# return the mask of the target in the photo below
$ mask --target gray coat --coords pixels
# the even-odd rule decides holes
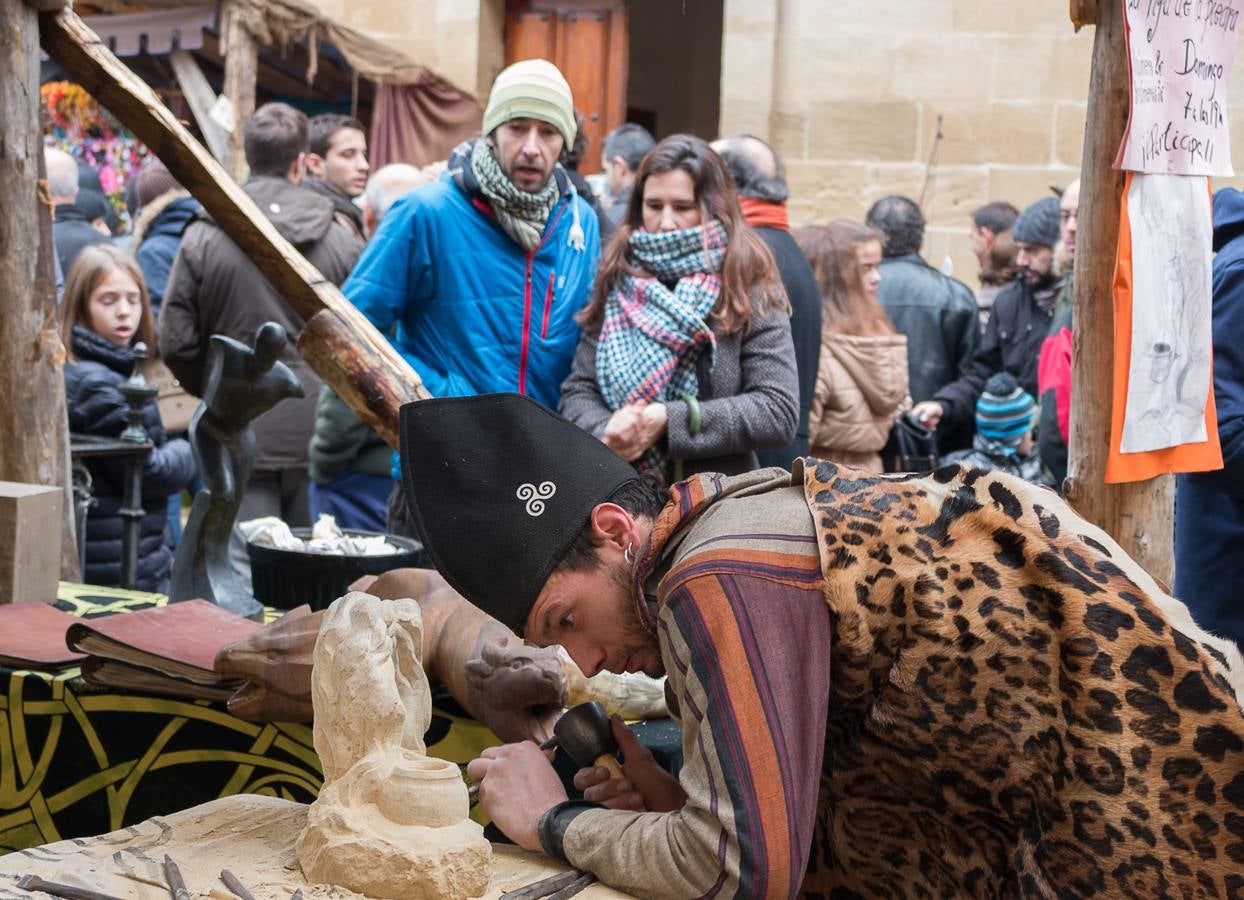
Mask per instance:
[[[691,436],[687,402],[679,400],[666,402],[668,457],[686,461],[684,477],[702,470],[734,474],[757,468],[756,450],[786,445],[795,434],[799,418],[799,388],[789,316],[782,312],[755,318],[745,330],[726,335],[717,330],[717,361],[709,377],[700,376],[701,431]],[[563,382],[559,412],[566,418],[600,439],[613,410],[604,402],[597,386],[596,371],[597,334],[582,334],[568,378]]]

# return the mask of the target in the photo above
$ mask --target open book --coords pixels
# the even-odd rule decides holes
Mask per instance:
[[[139,611],[77,621],[70,625],[65,636],[67,647],[93,657],[83,664],[83,676],[90,682],[110,686],[210,699],[226,699],[239,682],[220,676],[213,668],[215,656],[223,646],[246,637],[261,625],[199,599]]]

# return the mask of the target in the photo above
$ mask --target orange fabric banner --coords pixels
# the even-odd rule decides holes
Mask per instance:
[[[1114,354],[1110,442],[1104,481],[1108,483],[1120,483],[1140,481],[1166,474],[1217,470],[1223,468],[1212,382],[1212,359],[1210,367],[1211,383],[1205,410],[1205,424],[1207,440],[1163,449],[1132,453],[1120,452],[1127,397],[1132,345],[1133,281],[1131,224],[1128,206],[1129,191],[1135,174],[1128,171],[1122,192],[1118,244],[1113,287],[1114,321]]]

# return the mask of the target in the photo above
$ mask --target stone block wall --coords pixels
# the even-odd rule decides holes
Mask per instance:
[[[861,219],[871,202],[891,192],[923,197],[929,224],[925,257],[939,267],[949,255],[956,275],[975,288],[976,261],[967,244],[971,212],[990,200],[1007,200],[1021,208],[1076,176],[1081,162],[1094,29],[1072,30],[1066,0],[907,0],[898,4],[871,0],[726,0],[720,133],[747,131],[768,139],[785,158],[792,192],[791,215],[795,224],[841,217]],[[1244,173],[1244,63],[1237,61],[1229,90],[1234,156]],[[943,138],[933,150],[939,116]],[[1244,178],[1225,182],[1244,187]]]

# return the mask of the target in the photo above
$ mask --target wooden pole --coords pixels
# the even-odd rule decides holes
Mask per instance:
[[[36,10],[23,2],[0,3],[0,210],[0,221],[0,480],[64,487],[65,492],[60,576],[75,581],[80,576],[74,531],[63,366],[65,355],[58,331],[50,205],[44,168],[39,85],[38,22]]]
[[[169,55],[169,60],[182,92],[189,105],[206,143],[217,159],[223,162],[229,159],[232,151],[231,134],[223,129],[211,116],[210,112],[216,101],[217,97],[195,59],[187,50],[175,49]]]
[[[245,26],[242,17],[231,2],[226,2],[222,9],[224,40],[224,73],[223,92],[230,102],[234,113],[234,129],[229,135],[229,148],[224,164],[235,180],[240,182],[245,179],[247,168],[243,146],[244,125],[255,111],[258,62],[258,46],[253,36]]]
[[[1155,577],[1169,585],[1173,579],[1173,477],[1167,476],[1137,483],[1111,485],[1104,482],[1111,424],[1114,326],[1112,290],[1124,173],[1113,168],[1128,114],[1129,79],[1123,6],[1120,0],[1097,0],[1095,37],[1082,166],[1074,289],[1073,377],[1067,498],[1080,514],[1113,536],[1128,553]]]
[[[259,46],[244,24],[243,19],[232,2],[226,2],[223,8],[225,72],[224,94],[234,111],[234,129],[229,135],[229,152],[225,159],[225,167],[238,183],[246,179],[246,154],[243,148],[243,134],[247,122],[255,112],[255,80],[259,72]]]
[[[430,396],[418,375],[383,336],[278,231],[205,148],[177,120],[148,86],[126,67],[70,9],[40,16],[40,38],[46,52],[158,156],[178,181],[198,199],[213,218],[264,275],[295,312],[308,323],[298,342],[299,351],[325,382],[393,447],[398,447],[398,409],[403,403]]]

